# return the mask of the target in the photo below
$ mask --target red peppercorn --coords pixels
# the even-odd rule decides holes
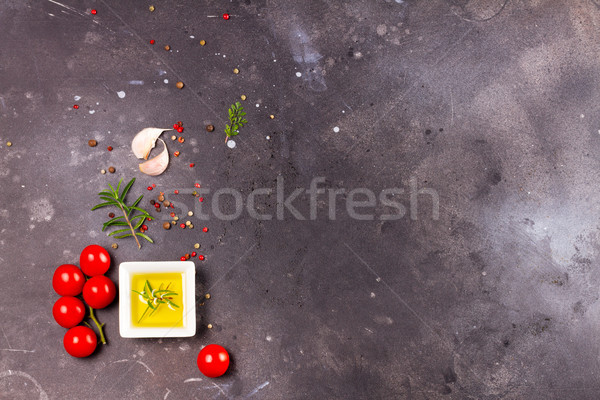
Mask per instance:
[[[186,260],[185,256],[183,256],[179,259],[182,261],[186,261]]]
[[[80,106],[76,104],[72,107],[75,109],[78,109],[79,107]]]
[[[108,151],[112,151],[113,149],[113,147],[112,146],[108,146],[107,149]]]
[[[149,221],[153,221],[151,220],[153,219],[148,217],[147,220]]]
[[[228,20],[230,17],[228,13],[224,13],[223,15],[223,19],[226,20]]]
[[[180,226],[180,228],[184,229],[186,227],[185,223],[181,223]]]
[[[195,187],[198,188],[202,187],[201,186],[199,183],[195,183]]]
[[[194,163],[190,163],[189,167],[190,166],[192,168],[196,165]]]
[[[183,126],[182,121],[178,121],[177,124],[178,126],[182,126],[182,124]]]
[[[152,45],[155,44],[155,40],[153,39],[151,40],[150,41],[151,46]]]
[[[197,253],[196,252],[192,252],[191,255],[191,257],[195,257]]]
[[[204,255],[200,255],[197,257],[201,260],[204,260],[205,256],[204,258]]]
[[[156,184],[153,183],[151,186],[154,188],[156,187]]]
[[[175,217],[175,213],[173,212],[171,212],[170,215],[171,217]]]
[[[172,202],[170,205],[171,208],[174,208],[174,204]]]
[[[176,190],[175,189],[174,194],[179,194],[179,192],[180,191]]]
[[[176,128],[177,132],[182,133],[184,129],[183,127],[179,126]]]
[[[199,199],[199,202],[203,202],[204,200],[203,196],[202,198],[201,196]]]
[[[92,9],[91,12],[91,14],[96,15],[97,14],[97,10],[96,9]]]
[[[204,231],[202,232],[208,232],[208,228],[206,227],[205,226],[202,230]]]
[[[145,230],[148,230],[148,226],[144,224],[143,226],[142,224],[142,228],[145,232]]]
[[[160,208],[160,203],[157,202],[154,204],[155,208]]]
[[[174,124],[173,125],[173,129],[177,130],[179,127],[180,126],[176,123]]]
[[[153,188],[150,186],[148,186],[147,189],[149,191],[151,191]]]

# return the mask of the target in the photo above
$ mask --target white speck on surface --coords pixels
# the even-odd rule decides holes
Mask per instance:
[[[266,140],[270,140],[270,136],[266,136]]]
[[[302,75],[302,73],[301,72],[297,72],[295,73],[296,77],[301,77]]]
[[[90,111],[89,109],[89,114],[94,114],[95,112],[95,110],[91,109]]]
[[[164,79],[163,83],[164,82],[166,84],[170,83],[169,82],[169,80],[168,79]]]
[[[118,92],[117,93],[118,97],[121,99],[125,98],[126,94],[124,91],[120,91]]]
[[[394,1],[398,4],[403,4],[404,1],[402,0],[396,0]]]
[[[236,142],[233,140],[228,140],[227,145],[230,149],[232,149],[236,147]]]
[[[79,101],[81,98],[81,96],[75,95],[74,98],[75,101]]]
[[[333,132],[338,133],[340,130],[341,129],[337,126],[333,128]]]
[[[196,37],[193,35],[188,36],[192,39],[193,39]]]
[[[370,294],[370,298],[375,298],[376,296],[374,292],[371,292]]]
[[[266,335],[266,340],[270,342],[272,341],[272,337],[268,335],[267,337]]]
[[[159,76],[162,76],[167,74],[167,71],[163,70],[159,70],[158,72]]]
[[[581,114],[580,117],[581,118],[583,119],[585,116],[584,114]]]
[[[273,62],[276,62],[278,60],[274,59]]]
[[[186,351],[190,349],[191,348],[189,344],[185,343],[184,343],[180,345],[179,348],[182,351]]]
[[[376,282],[381,282],[381,278],[379,277],[377,277],[376,280]]]
[[[30,230],[32,230],[36,227],[35,226],[34,224],[30,224],[29,227]]]
[[[384,36],[387,32],[387,27],[385,24],[381,24],[377,26],[376,31],[379,36]]]
[[[144,81],[142,80],[132,80],[128,82],[131,85],[143,85],[144,83]]]
[[[98,232],[94,231],[89,231],[88,234],[91,238],[96,238],[98,236]]]
[[[31,221],[38,222],[51,221],[54,214],[54,210],[52,205],[47,198],[41,198],[41,199],[30,202],[28,206]]]
[[[99,105],[101,103],[97,102],[96,101],[96,105]]]
[[[258,108],[259,106],[260,108],[260,104],[257,103],[255,106]]]

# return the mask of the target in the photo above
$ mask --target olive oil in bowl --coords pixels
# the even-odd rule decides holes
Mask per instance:
[[[183,277],[183,273],[177,272],[166,272],[164,273],[141,273],[133,274],[131,278],[131,322],[134,327],[184,327],[184,304],[185,298]],[[153,300],[151,301],[153,308],[148,306],[148,301],[142,295],[150,296]],[[162,293],[171,293],[165,296],[165,298],[162,303],[159,302]],[[168,290],[168,292],[159,292],[162,290]],[[147,281],[151,289],[146,286]],[[143,293],[141,295],[135,292]]]

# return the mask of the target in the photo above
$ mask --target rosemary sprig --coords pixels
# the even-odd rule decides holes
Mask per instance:
[[[243,110],[243,108],[240,102],[235,102],[237,103],[231,105],[228,111],[229,118],[230,124],[227,124],[225,130],[226,135],[225,144],[229,138],[238,134],[240,128],[244,126],[248,121],[243,118],[246,114]]]
[[[131,290],[141,296],[147,302],[147,307],[142,315],[138,321],[138,323],[143,319],[146,314],[150,309],[152,310],[148,316],[149,317],[158,309],[161,304],[166,304],[171,307],[180,308],[172,300],[174,296],[179,295],[172,290],[169,290],[170,283],[162,290],[163,283],[159,286],[158,290],[153,290],[148,280],[146,280],[143,291],[139,292],[135,290]]]
[[[119,194],[119,192],[123,179],[119,180],[116,190],[112,185],[108,184],[110,189],[97,193],[104,202],[96,205],[91,209],[92,211],[103,207],[114,206],[119,208],[124,216],[115,217],[103,224],[102,232],[111,226],[128,226],[128,228],[111,231],[108,235],[118,239],[133,236],[140,250],[141,245],[137,237],[138,235],[153,244],[153,240],[142,232],[136,232],[135,230],[141,227],[146,219],[150,217],[149,212],[137,206],[143,197],[143,195],[137,198],[132,205],[127,205],[125,201],[126,196],[129,190],[135,181],[134,177],[123,189]]]

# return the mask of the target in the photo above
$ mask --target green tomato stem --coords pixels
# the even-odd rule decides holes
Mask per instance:
[[[106,340],[103,332],[103,328],[104,324],[101,324],[96,318],[94,314],[94,310],[91,306],[87,306],[89,307],[90,317],[97,327],[100,335],[100,341],[102,344],[106,344]]]

